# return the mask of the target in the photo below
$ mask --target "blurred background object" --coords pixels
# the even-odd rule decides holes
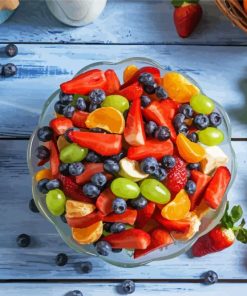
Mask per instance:
[[[0,0],[0,24],[2,23],[10,17],[14,11],[19,5],[19,0]]]

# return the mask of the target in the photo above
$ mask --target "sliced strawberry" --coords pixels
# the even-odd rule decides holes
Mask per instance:
[[[191,173],[191,178],[196,184],[196,190],[194,194],[190,195],[191,207],[190,211],[191,210],[192,212],[195,208],[200,202],[202,198],[202,196],[211,178],[211,177],[196,170],[192,170]]]
[[[69,226],[75,228],[82,228],[87,227],[97,222],[102,221],[102,220],[104,216],[100,211],[95,211],[85,216],[81,217],[71,218],[66,216],[66,219]]]
[[[71,120],[65,117],[58,117],[60,118],[55,118],[50,121],[50,126],[53,130],[56,135],[62,135],[69,129],[73,127],[73,124]]]
[[[109,214],[113,211],[112,208],[112,203],[115,198],[115,196],[109,188],[108,188],[102,192],[101,193],[97,199],[96,204],[97,209],[101,211],[104,215],[108,215]]]
[[[45,159],[43,159],[38,161],[37,166],[42,166],[48,162],[49,160],[49,158]]]
[[[135,250],[134,255],[134,259],[140,258],[140,257],[145,255],[160,248],[162,248],[167,246],[173,243],[173,239],[172,238],[168,232],[162,229],[156,229],[152,231],[151,236],[151,242],[147,248],[143,250]]]
[[[124,231],[120,233],[117,233],[109,235],[102,239],[108,242],[109,242],[112,247],[113,248],[117,248],[138,249],[146,249],[149,245],[151,241],[150,236],[150,235],[142,230],[133,228]]]
[[[107,81],[107,85],[106,90],[107,95],[114,94],[120,89],[120,82],[117,75],[114,70],[110,69],[109,68],[106,72],[105,70],[105,76]]]
[[[163,226],[166,230],[171,231],[183,232],[184,233],[188,231],[190,227],[190,222],[185,220],[169,220],[163,217],[159,209],[156,209],[154,214],[153,217],[157,222]]]
[[[117,92],[117,94],[118,94],[125,97],[126,98],[130,101],[134,101],[136,99],[140,98],[143,93],[143,90],[140,84],[136,82],[131,85],[130,85],[125,88],[124,88]]]
[[[180,104],[170,99],[165,99],[167,100],[161,100],[160,102],[160,106],[165,110],[166,116],[168,119],[173,120],[174,117],[178,111],[178,110],[180,106]]]
[[[89,113],[88,112],[80,111],[75,111],[73,114],[73,115],[71,119],[74,126],[80,128],[86,128],[86,124],[85,123]]]
[[[75,183],[70,178],[60,174],[59,173],[58,178],[62,184],[62,189],[66,197],[70,198],[74,200],[90,203],[93,203],[92,199],[89,198],[84,195],[80,186]]]
[[[104,217],[103,221],[106,222],[113,222],[111,223],[117,222],[126,223],[132,225],[134,225],[135,222],[137,217],[137,212],[136,210],[128,209],[122,214],[115,214],[113,213],[109,215]]]
[[[142,229],[144,231],[148,233],[152,232],[154,229],[158,228],[159,224],[160,223],[158,223],[153,219],[151,218]]]
[[[146,206],[146,207],[137,211],[137,217],[135,225],[139,228],[143,228],[151,218],[155,210],[155,203],[151,202],[149,202]]]
[[[217,168],[214,175],[210,181],[208,187],[207,187],[203,197],[204,199],[207,203],[212,209],[217,209],[221,203],[225,193],[227,189],[227,187],[231,179],[231,174],[227,167],[222,166]]]
[[[56,144],[52,141],[50,141],[50,167],[52,174],[53,177],[56,178],[59,172],[59,167],[60,163],[59,154]]]

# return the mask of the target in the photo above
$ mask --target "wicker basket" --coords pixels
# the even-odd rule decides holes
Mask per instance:
[[[247,14],[244,10],[242,4],[237,0],[215,0],[216,3],[218,7],[232,22],[234,24],[245,32],[247,33]]]

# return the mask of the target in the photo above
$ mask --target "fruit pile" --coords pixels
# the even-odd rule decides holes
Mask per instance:
[[[224,134],[218,127],[222,121],[221,113],[216,112],[214,101],[199,92],[198,87],[192,84],[187,78],[176,72],[168,72],[162,77],[159,69],[148,66],[139,69],[131,64],[124,71],[123,76],[124,82],[122,86],[116,74],[112,69],[105,71],[94,69],[81,74],[69,81],[62,84],[59,99],[54,105],[55,117],[49,124],[38,129],[37,136],[42,143],[36,150],[36,155],[39,160],[38,166],[46,166],[35,175],[38,190],[46,196],[46,205],[51,214],[65,219],[71,229],[73,239],[79,244],[94,244],[99,255],[107,256],[112,252],[120,252],[124,249],[133,249],[134,258],[138,258],[150,252],[173,244],[175,240],[189,240],[198,232],[202,218],[210,209],[215,210],[220,206],[231,177],[226,165],[228,158],[218,145],[224,140]]]

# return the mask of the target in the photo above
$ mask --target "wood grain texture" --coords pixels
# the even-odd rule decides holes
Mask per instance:
[[[230,115],[233,131],[233,138],[247,138],[247,131],[246,127],[247,121],[246,113],[247,105],[247,56],[245,47],[173,46],[159,46],[113,45],[106,46],[101,45],[19,45],[19,55],[10,60],[18,66],[18,74],[12,78],[0,79],[0,101],[1,105],[0,124],[0,137],[28,137],[36,125],[43,105],[46,99],[59,87],[60,83],[69,79],[81,68],[91,63],[99,61],[117,61],[134,56],[149,57],[159,62],[169,70],[181,71],[188,74],[198,82],[207,94],[222,104]],[[6,63],[11,61],[3,56],[0,63]]]
[[[0,279],[95,279],[123,279],[127,278],[140,279],[200,279],[201,274],[207,270],[215,270],[221,279],[247,279],[247,247],[238,243],[221,253],[214,254],[201,258],[192,259],[189,254],[185,254],[173,260],[156,262],[139,268],[127,269],[115,267],[105,263],[96,257],[90,257],[76,253],[68,248],[56,232],[52,225],[39,214],[31,213],[28,208],[28,203],[32,195],[31,190],[31,181],[26,164],[26,155],[27,141],[21,140],[0,140],[0,174],[1,178],[0,187],[0,205],[1,213],[0,234]],[[237,178],[229,194],[231,204],[241,204],[245,213],[247,213],[246,192],[247,166],[247,142],[233,142],[239,166]],[[32,245],[26,249],[18,248],[15,241],[16,236],[21,233],[26,233],[32,235]],[[81,274],[78,269],[78,262],[89,260],[93,263],[93,272],[89,274]],[[68,253],[69,259],[68,264],[63,267],[56,267],[55,262],[55,255],[61,252]]]
[[[35,290],[35,295],[58,296],[73,296],[68,293],[74,290],[78,290],[82,292],[84,296],[100,296],[103,294],[113,296],[121,295],[120,290],[120,283],[86,283],[84,282],[80,284],[75,283],[71,284],[62,284],[58,283],[48,284],[7,284],[2,284],[0,288],[0,296],[14,296],[19,295],[32,296]],[[150,295],[154,295],[165,296],[170,295],[191,296],[205,295],[210,296],[214,296],[223,295],[221,294],[224,290],[226,296],[233,296],[237,294],[242,295],[246,292],[247,284],[225,284],[221,283],[211,286],[206,286],[201,284],[179,283],[161,283],[157,284],[153,283],[136,283],[136,289],[133,295],[137,296]]]
[[[221,14],[213,1],[205,0],[201,1],[204,12],[203,18],[199,26],[189,39],[183,39],[178,37],[173,23],[173,8],[169,0],[109,0],[105,10],[101,16],[92,24],[85,27],[77,28],[68,27],[57,21],[49,11],[44,0],[36,1],[32,0],[21,1],[21,5],[11,19],[1,26],[0,31],[0,42],[38,42],[67,43],[102,43],[107,44],[111,43],[158,44],[219,44],[223,45],[230,44],[247,44],[247,36],[241,31],[230,23],[228,19]]]

